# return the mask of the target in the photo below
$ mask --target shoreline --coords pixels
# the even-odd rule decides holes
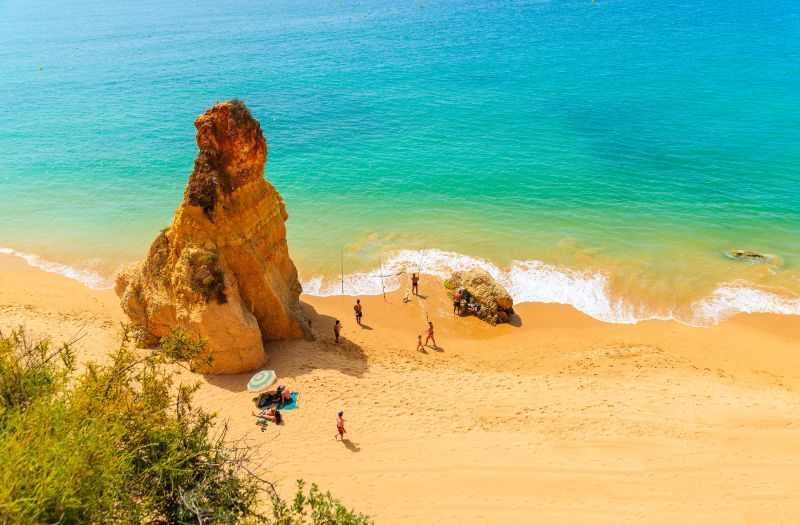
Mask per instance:
[[[435,521],[439,523],[529,523],[532,515],[549,524],[591,519],[595,523],[643,522],[652,523],[761,523],[800,520],[800,491],[793,482],[800,460],[800,317],[771,314],[741,314],[710,328],[696,328],[669,321],[647,321],[632,325],[602,323],[565,305],[519,304],[520,323],[490,327],[474,317],[455,317],[439,283],[423,275],[420,297],[405,305],[400,292],[362,298],[367,328],[358,328],[352,318],[352,297],[300,297],[313,322],[316,341],[271,342],[266,367],[275,369],[282,383],[301,393],[298,411],[286,412],[286,425],[261,433],[252,420],[252,396],[244,388],[250,374],[208,377],[184,372],[179,380],[202,383],[194,401],[227,422],[230,439],[241,438],[261,447],[267,458],[253,467],[289,494],[296,478],[314,482],[384,524]],[[84,334],[75,344],[80,360],[99,360],[118,344],[119,323],[125,320],[113,290],[92,291],[71,279],[32,268],[21,259],[0,255],[0,327],[5,331],[22,323],[35,335],[48,336],[56,343]],[[426,316],[435,320],[438,348],[415,353],[416,333],[424,327]],[[335,412],[344,409],[351,441],[346,445],[333,440]],[[332,343],[332,318],[343,319],[343,344]]]
[[[714,326],[741,313],[761,313],[800,316],[800,296],[778,294],[774,288],[767,289],[750,283],[737,282],[720,284],[709,294],[683,307],[672,306],[663,311],[644,310],[624,297],[612,297],[610,276],[602,273],[574,270],[551,265],[537,261],[516,261],[507,269],[502,269],[485,259],[434,249],[420,250],[400,250],[387,260],[381,269],[344,275],[341,280],[316,276],[301,280],[305,295],[319,297],[342,296],[375,296],[400,290],[402,279],[425,262],[421,274],[444,280],[454,271],[477,266],[487,271],[510,292],[516,304],[565,304],[600,321],[613,324],[635,324],[652,320],[673,321],[689,326],[702,327]],[[22,259],[31,267],[75,280],[92,290],[113,289],[113,281],[91,271],[43,260],[38,255],[20,252],[7,247],[0,247],[0,257],[16,257]]]

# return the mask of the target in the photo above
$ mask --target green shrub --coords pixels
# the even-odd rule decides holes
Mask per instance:
[[[304,490],[305,482],[298,479],[296,495],[291,505],[274,494],[272,501],[274,525],[326,524],[351,525],[374,525],[374,521],[367,516],[346,508],[328,492],[322,493],[316,484],[312,484],[307,495]]]
[[[191,273],[191,284],[192,288],[202,294],[206,301],[215,300],[218,304],[223,304],[227,302],[227,297],[224,292],[225,288],[224,274],[219,267],[219,255],[213,251],[205,251],[200,250],[193,252],[190,256],[189,261]]]
[[[163,340],[160,350],[141,357],[127,347],[132,331],[123,326],[123,342],[106,364],[89,363],[79,372],[70,343],[54,349],[47,340],[33,341],[20,329],[5,337],[0,331],[0,524],[192,524],[370,524],[367,518],[347,510],[328,493],[321,494],[314,485],[308,496],[302,495],[302,482],[292,508],[279,498],[271,484],[254,476],[247,467],[254,449],[226,441],[226,426],[214,428],[214,416],[192,406],[192,395],[200,385],[175,384],[170,365],[178,359],[195,360],[204,353],[204,341],[178,330]],[[274,506],[271,517],[257,511],[261,495],[267,496]]]

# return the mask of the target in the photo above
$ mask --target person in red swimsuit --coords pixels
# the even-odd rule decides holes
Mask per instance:
[[[427,346],[429,340],[433,342],[434,349],[438,347],[437,346],[434,336],[434,329],[432,321],[428,321],[428,325],[429,325],[427,330],[426,335],[425,345]]]

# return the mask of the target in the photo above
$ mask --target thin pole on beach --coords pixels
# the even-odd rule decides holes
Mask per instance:
[[[343,296],[344,294],[343,273],[343,248],[342,246],[341,253],[341,275],[340,273],[341,279],[341,290]]]
[[[384,300],[386,300],[385,287],[384,282],[382,265],[381,254],[379,250],[379,261],[380,275],[381,281]]]

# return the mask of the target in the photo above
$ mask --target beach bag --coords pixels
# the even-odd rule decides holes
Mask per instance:
[[[258,408],[264,408],[271,404],[272,402],[272,398],[271,394],[265,393],[264,393],[259,396],[257,403]]]

